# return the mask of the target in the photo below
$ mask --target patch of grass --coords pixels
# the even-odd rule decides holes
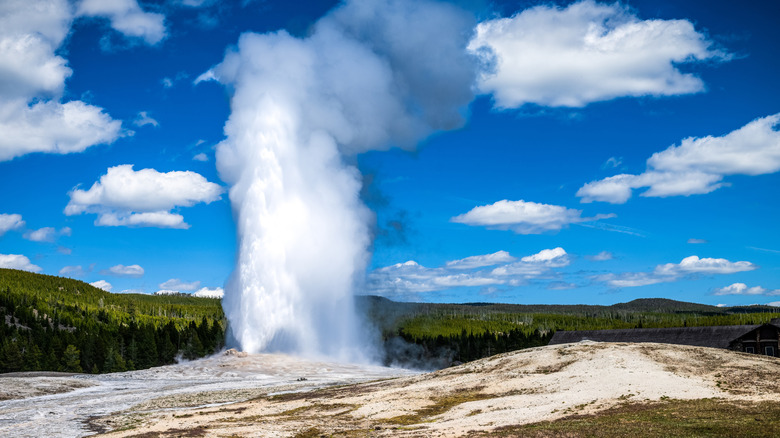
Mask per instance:
[[[576,415],[554,421],[499,428],[481,436],[513,437],[517,436],[537,438],[542,437],[575,437],[602,438],[621,436],[635,436],[645,438],[686,437],[728,437],[747,436],[759,438],[780,437],[780,404],[771,402],[750,403],[744,402],[730,402],[718,399],[701,399],[699,400],[674,400],[663,402],[640,404],[627,404],[592,415]]]
[[[131,436],[127,438],[181,438],[185,437],[190,438],[196,438],[206,436],[206,429],[203,427],[197,427],[192,429],[169,429],[163,432],[148,432]]]
[[[324,432],[317,428],[310,428],[306,430],[299,432],[293,437],[297,438],[319,438],[319,437],[324,435]]]
[[[385,419],[384,422],[389,424],[406,425],[411,425],[431,421],[429,418],[445,413],[454,407],[467,402],[482,400],[492,398],[492,395],[479,392],[480,388],[473,388],[475,389],[464,391],[456,391],[445,396],[431,399],[434,403],[412,414],[403,415]]]
[[[533,373],[540,374],[550,374],[558,372],[562,370],[571,364],[575,362],[575,360],[570,360],[566,361],[563,361],[547,366],[537,368]]]

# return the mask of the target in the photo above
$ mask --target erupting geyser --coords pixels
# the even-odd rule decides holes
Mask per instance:
[[[223,61],[201,77],[221,82],[232,91],[231,114],[225,128],[226,139],[217,147],[217,164],[221,177],[229,184],[239,240],[237,264],[226,288],[223,304],[230,326],[230,342],[249,352],[272,350],[308,355],[324,355],[349,360],[362,360],[365,343],[353,311],[353,292],[360,286],[369,258],[371,213],[359,198],[361,178],[353,157],[360,152],[397,146],[409,148],[436,130],[457,128],[463,124],[463,109],[473,99],[474,61],[465,50],[475,23],[472,15],[452,5],[424,1],[386,0],[350,0],[317,22],[308,38],[296,38],[283,31],[266,34],[242,34],[236,48],[228,52]]]

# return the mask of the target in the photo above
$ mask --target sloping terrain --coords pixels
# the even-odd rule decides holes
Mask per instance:
[[[658,344],[618,344],[589,342],[534,348],[500,355],[431,373],[302,392],[278,392],[271,389],[249,401],[208,406],[209,393],[201,393],[202,407],[175,407],[193,405],[168,396],[156,411],[152,404],[93,420],[93,427],[113,431],[104,434],[112,437],[203,436],[207,437],[340,436],[527,436],[516,429],[524,425],[566,418],[584,418],[591,414],[614,413],[615,409],[678,403],[682,400],[705,400],[716,405],[741,406],[758,409],[763,402],[776,407],[780,401],[780,360],[716,349]],[[780,432],[778,421],[768,421],[760,429],[772,435]],[[536,436],[581,436],[576,433],[545,434]],[[768,415],[778,415],[775,408]]]

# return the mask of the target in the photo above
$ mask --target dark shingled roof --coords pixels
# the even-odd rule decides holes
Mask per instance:
[[[556,331],[548,345],[552,345],[579,342],[585,340],[604,342],[647,342],[722,348],[728,348],[731,342],[745,334],[761,326],[759,325],[736,325],[734,326],[684,327],[672,328],[644,328],[609,330],[565,331]]]

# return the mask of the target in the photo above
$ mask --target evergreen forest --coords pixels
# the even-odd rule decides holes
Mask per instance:
[[[482,303],[457,304],[408,303],[392,301],[378,296],[359,296],[357,302],[357,308],[378,326],[385,349],[384,363],[425,368],[439,368],[514,350],[546,345],[556,330],[586,330],[762,324],[780,316],[780,308],[767,306],[721,307],[663,299],[641,299],[609,306],[587,305],[525,305]]]
[[[219,299],[200,298],[184,295],[113,294],[77,280],[0,268],[0,318],[4,318],[4,324],[0,324],[0,372],[37,371],[50,371],[102,373],[142,369],[175,363],[178,357],[193,359],[205,356],[223,348],[226,323]]]
[[[206,356],[223,348],[227,325],[219,299],[199,298],[188,295],[113,294],[77,280],[0,268],[0,338],[0,373],[27,371],[49,371],[103,373],[143,369]],[[780,316],[777,307],[753,306],[725,308],[663,299],[641,299],[609,306],[579,305],[524,305],[484,303],[448,304],[396,302],[378,296],[357,296],[356,307],[370,325],[376,327],[376,341],[383,346],[385,364],[431,369],[525,348],[546,345],[556,330],[583,330],[760,324]]]

